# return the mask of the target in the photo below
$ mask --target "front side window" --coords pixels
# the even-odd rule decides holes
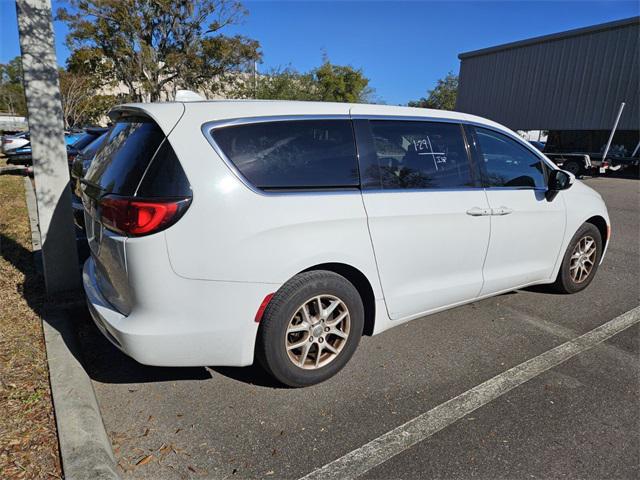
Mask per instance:
[[[481,168],[483,169],[487,186],[492,187],[511,187],[544,188],[545,184],[544,170],[541,159],[528,149],[514,140],[506,136],[491,130],[476,127],[477,145],[479,151]]]
[[[250,183],[260,189],[302,189],[355,188],[359,186],[359,178],[355,142],[350,120],[297,120],[286,121],[263,122],[225,127],[212,130],[211,135],[220,149]]]
[[[374,164],[366,167],[367,184],[374,184],[369,180],[379,174],[379,184],[382,189],[446,189],[472,187],[476,185],[466,150],[460,125],[456,124],[420,121],[372,120],[370,123],[376,158]]]

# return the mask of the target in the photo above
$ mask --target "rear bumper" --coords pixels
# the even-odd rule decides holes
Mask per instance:
[[[83,271],[83,283],[90,312],[99,330],[119,349],[142,364],[157,366],[244,366],[252,364],[258,325],[254,320],[255,311],[266,294],[275,290],[274,286],[263,284],[247,284],[224,282],[192,281],[176,276],[163,280],[166,284],[154,301],[158,308],[135,307],[127,317],[119,312],[104,298],[97,284],[94,260],[90,257],[85,263]],[[147,304],[152,300],[148,298],[142,304]]]

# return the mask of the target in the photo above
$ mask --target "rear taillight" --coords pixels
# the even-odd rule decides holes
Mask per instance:
[[[158,232],[174,224],[184,213],[190,205],[191,198],[167,199],[142,199],[112,195],[108,195],[102,198],[99,203],[99,209],[100,221],[106,228],[128,236],[142,236]]]

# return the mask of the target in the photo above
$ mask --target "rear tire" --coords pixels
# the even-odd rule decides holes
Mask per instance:
[[[577,178],[578,178],[583,175],[584,171],[583,166],[578,162],[574,160],[569,160],[571,161],[564,162],[562,168],[564,170],[571,173]]]
[[[346,365],[358,346],[364,325],[364,309],[361,297],[355,287],[345,278],[333,272],[319,270],[298,274],[283,285],[270,301],[262,317],[256,352],[258,360],[267,371],[282,384],[292,387],[301,387],[319,383],[335,375]]]
[[[558,292],[569,294],[576,293],[586,288],[592,281],[598,268],[602,253],[603,244],[600,232],[593,224],[588,223],[584,223],[578,230],[572,238],[566,251],[556,280],[552,287]]]

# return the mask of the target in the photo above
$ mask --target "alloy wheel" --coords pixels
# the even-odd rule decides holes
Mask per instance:
[[[574,248],[570,260],[570,267],[569,269],[572,280],[576,283],[582,283],[588,278],[595,264],[597,247],[594,238],[587,235],[580,239]]]
[[[300,306],[290,320],[285,335],[285,345],[288,356],[292,363],[303,369],[312,370],[326,366],[338,356],[346,344],[349,336],[351,321],[349,311],[345,303],[340,299],[332,295],[320,295],[309,299]]]

